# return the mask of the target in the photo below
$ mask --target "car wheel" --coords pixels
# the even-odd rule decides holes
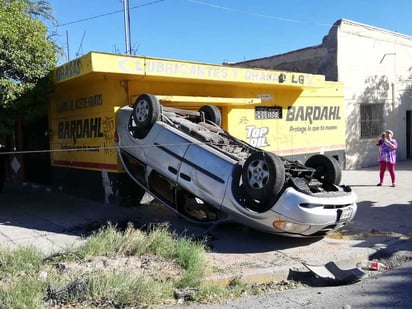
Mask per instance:
[[[332,184],[339,185],[341,181],[342,175],[342,170],[337,160],[331,156],[319,154],[311,156],[306,162],[305,165],[312,168],[316,170],[314,177],[325,184]]]
[[[272,153],[264,152],[256,152],[249,156],[245,162],[242,171],[242,180],[246,196],[248,198],[252,200],[265,201],[279,193],[283,186],[285,179],[285,169],[281,158]]]
[[[213,105],[203,105],[199,110],[199,112],[203,112],[204,114],[205,120],[212,122],[217,125],[220,126],[221,126],[222,122],[221,112],[220,112],[219,108]]]
[[[153,125],[159,118],[160,114],[160,105],[158,99],[154,96],[150,94],[143,94],[139,96],[135,102],[132,113],[135,127],[138,129],[149,130]]]

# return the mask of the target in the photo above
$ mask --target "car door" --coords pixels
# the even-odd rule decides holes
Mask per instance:
[[[228,181],[232,172],[234,161],[226,157],[218,151],[207,145],[198,143],[193,143],[188,147],[178,174],[178,185],[208,203],[218,208],[219,208],[223,200],[228,185]]]
[[[174,132],[164,128],[156,137],[149,153],[150,154],[147,159],[150,161],[150,166],[160,172],[169,179],[176,181],[177,177],[177,173],[183,160],[184,155],[189,145],[188,140],[182,137]]]
[[[178,172],[180,168],[186,151],[189,145],[188,141],[175,132],[164,127],[155,138],[151,145],[146,145],[151,149],[146,149],[147,153],[146,161],[149,168],[147,172],[148,174],[148,185],[151,192],[171,207],[176,208],[175,201],[175,189],[178,176]]]

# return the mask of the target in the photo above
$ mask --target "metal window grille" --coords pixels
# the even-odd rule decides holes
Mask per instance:
[[[375,137],[378,133],[383,131],[384,117],[383,118],[384,110],[384,104],[360,104],[361,133],[361,138],[370,138]]]

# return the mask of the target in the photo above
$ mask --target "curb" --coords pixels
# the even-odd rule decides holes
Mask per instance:
[[[372,259],[377,259],[381,261],[385,264],[393,264],[392,268],[396,266],[397,261],[408,260],[412,260],[412,251],[408,251],[404,249],[405,245],[400,245],[401,240],[391,237],[377,237],[371,236],[364,240],[365,243],[375,243],[373,246],[361,248],[355,248],[348,258],[340,259],[333,261],[327,261],[323,263],[316,263],[316,265],[322,266],[329,262],[334,262],[337,266],[343,270],[347,270],[357,268],[358,263]],[[302,263],[295,262],[286,267],[286,265],[273,267],[253,268],[242,267],[242,270],[228,273],[208,275],[205,279],[207,285],[214,285],[225,286],[238,279],[247,284],[263,284],[273,282],[278,282],[290,280],[290,272],[293,271],[311,273]],[[412,249],[412,239],[408,239],[410,243]],[[361,250],[357,253],[355,250]]]
[[[239,272],[234,272],[226,274],[218,274],[207,276],[205,279],[207,285],[215,285],[224,286],[229,285],[234,280],[238,279],[247,284],[263,284],[271,282],[277,282],[290,280],[290,271],[309,272],[307,268],[301,263],[295,263],[288,266],[257,268],[243,270]],[[343,270],[355,268],[358,263],[369,259],[372,254],[376,253],[376,251],[370,248],[366,248],[365,252],[356,255],[349,259],[345,259],[336,261],[336,264]],[[319,264],[321,267],[323,264]]]

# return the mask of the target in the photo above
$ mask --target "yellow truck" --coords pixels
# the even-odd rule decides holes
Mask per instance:
[[[125,203],[133,199],[134,185],[128,178],[119,162],[113,140],[116,124],[116,112],[121,106],[132,105],[140,93],[154,94],[162,105],[197,110],[204,105],[213,105],[219,108],[222,116],[222,128],[238,138],[254,146],[292,160],[304,160],[315,153],[330,154],[344,166],[345,136],[345,115],[343,89],[342,83],[325,81],[325,76],[292,72],[243,68],[228,66],[145,57],[91,52],[56,68],[52,73],[55,87],[50,96],[49,117],[52,176],[52,184],[64,191],[110,203]]]

